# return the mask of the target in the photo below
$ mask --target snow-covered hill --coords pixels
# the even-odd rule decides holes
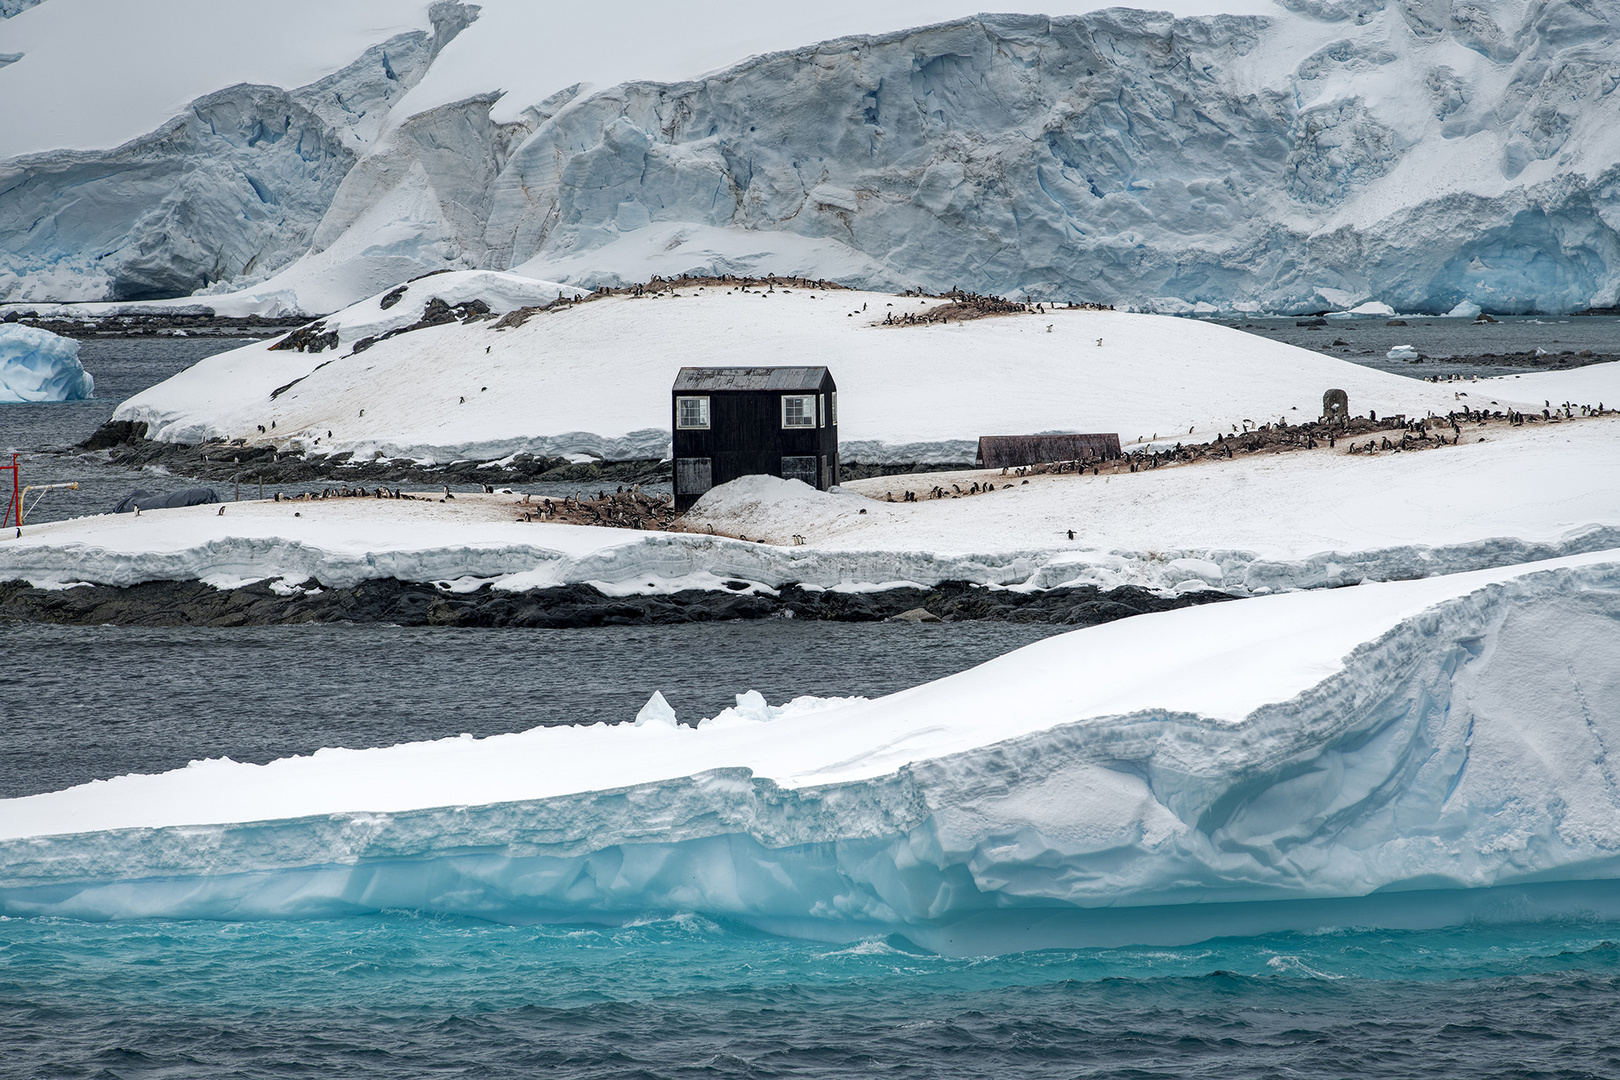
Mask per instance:
[[[0,97],[23,105],[0,152],[31,153],[0,165],[0,299],[128,298],[249,288],[257,309],[333,310],[431,268],[495,268],[588,286],[689,270],[794,272],[880,287],[923,285],[1116,302],[1305,310],[1379,300],[1403,311],[1445,311],[1465,300],[1497,312],[1613,304],[1620,287],[1620,114],[1617,0],[1247,0],[1157,14],[1119,9],[1064,15],[969,15],[932,4],[818,4],[814,11],[762,14],[756,5],[615,5],[569,14],[515,0],[331,13],[291,4],[287,21],[352,48],[349,64],[243,61],[242,76],[281,84],[226,87],[232,67],[213,52],[189,84],[201,97],[155,129],[128,127],[159,108],[151,93],[104,122],[66,121],[48,88],[77,57],[62,39],[67,18],[100,48],[128,20],[89,21],[105,0],[48,0],[0,24]],[[179,38],[201,53],[242,26],[225,16],[195,20]],[[88,82],[112,90],[131,62],[112,57]],[[190,9],[169,0],[151,21],[179,25]]]
[[[515,328],[488,321],[452,322],[401,334],[355,352],[357,342],[416,322],[436,298],[451,306],[482,297],[497,313],[552,300],[568,287],[488,271],[433,276],[350,307],[321,323],[338,341],[323,351],[301,353],[263,341],[211,357],[122,403],[114,419],[147,422],[151,439],[196,444],[215,437],[290,451],[445,460],[492,460],[512,454],[590,453],[617,459],[666,456],[670,444],[669,389],[682,365],[829,364],[840,388],[839,435],[845,462],[972,462],[980,435],[1067,431],[1115,432],[1125,443],[1202,441],[1248,424],[1314,421],[1327,388],[1346,389],[1356,414],[1442,414],[1464,406],[1455,389],[1378,371],[1210,323],[1135,313],[1060,308],[946,324],[883,326],[886,315],[932,310],[940,300],[881,293],[725,284],[603,297],[535,315]]]

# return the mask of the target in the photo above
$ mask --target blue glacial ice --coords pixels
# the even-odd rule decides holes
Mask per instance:
[[[693,733],[654,700],[633,727],[574,729],[557,739],[616,743],[566,769],[554,792],[480,804],[465,793],[508,791],[495,757],[447,805],[329,811],[195,824],[139,824],[148,808],[125,806],[124,827],[102,828],[121,780],[0,805],[0,914],[82,918],[317,918],[398,908],[517,922],[618,922],[683,911],[728,918],[772,931],[833,940],[897,933],[940,951],[982,952],[1065,944],[1162,943],[1335,924],[1418,927],[1620,913],[1620,785],[1606,750],[1620,738],[1620,563],[1607,555],[1467,578],[1458,594],[1429,605],[1433,580],[1298,594],[1139,618],[1050,639],[955,677],[876,701],[805,701],[772,709],[753,693]],[[480,754],[475,739],[377,751],[332,751],[270,767],[290,787],[352,786],[381,801],[378,768],[428,784]],[[821,762],[715,765],[653,782],[605,757],[670,759],[707,735],[734,746],[815,747]],[[1138,657],[1138,679],[1167,707],[1088,711],[1098,670],[1124,670],[1120,657]],[[1401,616],[1334,664],[1297,645],[1390,602]],[[246,789],[273,772],[213,761],[148,781],[146,807],[211,774]],[[508,764],[534,732],[489,745]],[[562,740],[534,761],[537,774],[568,758]],[[332,791],[305,791],[306,806],[339,805]],[[603,767],[626,783],[570,782]],[[873,734],[900,714],[903,735]]]
[[[0,403],[53,402],[89,399],[93,393],[93,377],[79,364],[79,342],[38,328],[14,324],[0,325]]]
[[[200,99],[164,128],[110,151],[62,150],[0,164],[0,227],[15,235],[0,254],[0,299],[128,299],[245,289],[277,273],[277,295],[330,297],[328,311],[432,268],[516,269],[589,287],[685,271],[802,274],[879,288],[972,289],[1145,305],[1161,311],[1342,310],[1370,301],[1401,311],[1558,311],[1615,303],[1620,290],[1614,54],[1620,20],[1615,1],[1443,3],[1289,0],[1268,15],[1176,17],[1120,7],[1073,16],[998,14],[760,55],[691,81],[557,87],[540,101],[500,101],[504,73],[492,62],[485,92],[400,117],[390,110],[431,66],[451,25],[379,44],[343,72],[298,90],[238,85]]]

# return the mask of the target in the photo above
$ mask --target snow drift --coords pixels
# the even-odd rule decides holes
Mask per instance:
[[[1399,311],[1555,311],[1613,303],[1620,288],[1620,244],[1612,208],[1620,151],[1612,61],[1620,19],[1614,0],[1224,4],[1236,13],[1187,17],[1117,8],[1076,15],[984,15],[908,30],[900,25],[968,14],[931,5],[829,5],[776,17],[753,7],[568,13],[502,0],[434,4],[417,30],[374,15],[394,35],[361,47],[362,18],[320,36],[354,43],[354,63],[313,82],[217,87],[167,124],[114,149],[55,149],[0,165],[0,224],[14,240],[0,256],[0,299],[96,299],[255,288],[250,305],[332,310],[412,275],[443,267],[509,269],[590,286],[688,270],[806,274],[881,288],[919,285],[1152,305],[1154,310],[1342,310],[1373,303]],[[49,50],[26,30],[66,0],[9,19],[22,58],[0,70],[0,91],[19,101],[48,98]],[[18,131],[45,131],[32,108]]]
[[[93,392],[93,377],[84,370],[78,359],[79,345],[76,341],[36,328],[11,324],[0,324],[0,403],[49,402],[89,399]]]
[[[678,726],[656,698],[634,726],[559,728],[360,751],[328,750],[259,767],[214,760],[161,776],[122,778],[0,803],[0,912],[78,917],[318,917],[395,907],[512,920],[616,921],[673,910],[725,916],[775,930],[832,938],[898,932],[945,951],[978,951],[1065,943],[1166,942],[1315,925],[1350,913],[1365,925],[1444,925],[1516,902],[1511,918],[1593,905],[1592,883],[1620,877],[1620,801],[1604,748],[1620,736],[1620,562],[1610,553],[1501,571],[1275,597],[1146,616],[1049,639],[959,675],[875,701],[802,699],[774,709],[753,693],[695,730]]]

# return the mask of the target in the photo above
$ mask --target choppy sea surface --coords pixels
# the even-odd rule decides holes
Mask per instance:
[[[1279,1077],[1594,1078],[1619,1076],[1620,926],[1582,925],[1398,934],[1345,931],[1209,942],[1184,948],[1053,951],[953,960],[915,951],[900,939],[835,946],[780,939],[690,916],[614,928],[501,926],[398,914],[323,922],[81,924],[51,920],[0,920],[0,1074],[10,1077],[810,1077],[864,1075],[907,1077]]]
[[[1389,933],[1350,926],[1174,947],[1034,951],[976,958],[938,957],[899,937],[837,945],[786,939],[691,915],[615,926],[512,926],[399,911],[334,920],[81,922],[54,918],[0,918],[0,1078],[818,1077],[839,1075],[1163,1078],[1424,1077],[1606,1078],[1620,1076],[1620,923],[1586,919]],[[0,798],[25,795],[130,772],[156,772],[209,756],[257,762],[327,746],[370,747],[412,740],[628,719],[656,688],[689,720],[711,714],[751,687],[777,703],[798,693],[879,695],[958,671],[1054,632],[1015,624],[873,625],[762,622],[566,631],[409,629],[366,625],[205,630],[0,626]],[[58,406],[0,406],[0,445],[26,450],[25,468],[91,476],[79,508],[180,479],[96,471],[85,458],[37,452],[84,438],[126,396],[223,345],[198,341],[87,342],[84,363],[98,378],[96,401]],[[1492,352],[1536,347],[1534,326]]]

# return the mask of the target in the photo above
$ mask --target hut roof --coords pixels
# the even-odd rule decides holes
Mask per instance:
[[[672,388],[676,392],[717,391],[814,391],[819,389],[827,373],[826,366],[802,367],[682,367]]]

